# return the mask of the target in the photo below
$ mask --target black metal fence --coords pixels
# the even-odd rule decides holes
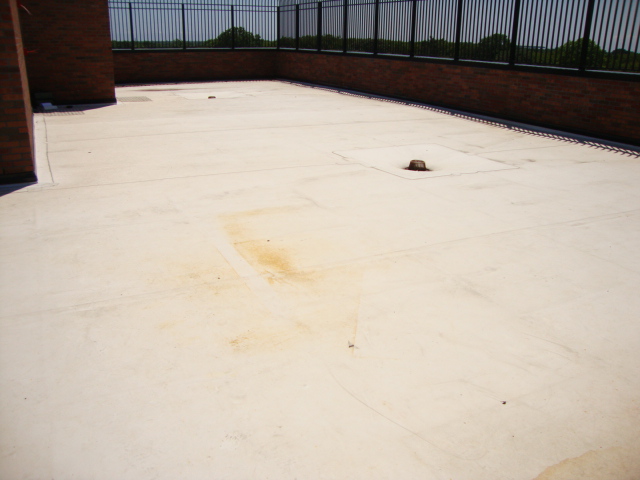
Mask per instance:
[[[584,71],[593,70],[640,73],[640,0],[325,0],[321,1],[283,0],[279,4],[264,2],[249,4],[211,4],[185,0],[185,3],[133,2],[110,1],[113,45],[115,49],[164,48],[273,48],[353,54],[390,55],[416,58],[479,62],[510,66],[531,65]]]
[[[114,49],[205,49],[218,48],[222,49],[245,48],[277,48],[277,5],[262,2],[233,4],[229,3],[223,4],[219,3],[155,1],[143,2],[109,1],[112,45]]]

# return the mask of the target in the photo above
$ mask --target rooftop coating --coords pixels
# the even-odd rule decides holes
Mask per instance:
[[[119,105],[36,115],[39,185],[0,190],[0,431],[2,478],[159,479],[419,478],[424,479],[637,479],[640,474],[640,295],[640,160],[635,154],[444,114],[435,110],[278,82],[228,82],[118,88]],[[424,159],[433,172],[411,172],[403,169],[413,158]],[[123,101],[144,96],[151,101]]]

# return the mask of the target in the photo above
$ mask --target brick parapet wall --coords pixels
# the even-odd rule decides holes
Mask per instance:
[[[0,152],[0,183],[9,183],[35,180],[33,153],[33,122],[31,106],[28,93],[28,85],[25,66],[17,5],[15,0],[10,0],[0,5]]]
[[[116,83],[164,82],[171,81],[193,81],[239,79],[252,79],[275,78],[277,70],[276,59],[277,52],[266,50],[259,51],[249,50],[236,50],[232,51],[169,52],[150,51],[114,52],[115,72]]]
[[[113,66],[107,0],[23,0],[23,4],[29,9],[30,15],[25,11],[21,11],[22,30],[26,50],[27,70],[31,91],[37,93],[50,93],[54,103],[92,103],[113,101],[115,95]]]
[[[378,58],[280,51],[278,61],[278,76],[283,78],[311,82],[418,101],[507,119],[636,144],[640,144],[640,82],[603,79],[545,73]]]

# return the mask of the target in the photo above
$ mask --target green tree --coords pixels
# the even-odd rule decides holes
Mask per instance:
[[[455,49],[454,42],[450,42],[444,39],[435,39],[432,35],[428,41],[423,40],[423,41],[416,42],[415,50],[417,55],[427,56],[432,57],[453,58]]]
[[[570,67],[574,68],[579,67],[583,49],[583,38],[576,40],[567,42],[556,50],[557,65],[563,67]],[[607,53],[596,44],[593,40],[589,40],[587,44],[587,53],[586,68],[600,68],[602,65]]]
[[[503,34],[493,34],[482,39],[478,42],[475,48],[474,56],[473,58],[477,60],[492,61],[507,61],[511,43],[508,36]]]
[[[322,35],[322,46],[323,50],[342,50],[343,44],[342,38],[334,35],[328,34]]]
[[[235,47],[262,47],[264,42],[259,34],[255,34],[247,30],[243,27],[234,27],[226,30],[219,34],[215,39],[211,39],[204,42],[204,46],[212,48],[230,48],[235,45]]]

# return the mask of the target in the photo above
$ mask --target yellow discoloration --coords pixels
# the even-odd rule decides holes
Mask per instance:
[[[286,310],[286,318],[276,318],[268,315],[250,319],[241,326],[250,328],[229,341],[230,347],[239,352],[277,350],[290,346],[292,342],[309,341],[317,344],[328,342],[346,350],[349,341],[354,343],[359,309],[361,273],[349,271],[345,268],[336,268],[325,271],[295,272],[290,273],[284,272],[276,276],[268,276],[269,282]],[[351,349],[347,351],[353,355],[355,350]]]
[[[293,264],[284,249],[274,248],[267,242],[247,242],[234,244],[236,248],[243,257],[251,263],[254,267],[260,266],[260,273],[267,273],[288,272],[294,270]]]
[[[244,324],[242,333],[229,340],[229,345],[236,351],[261,351],[265,349],[279,349],[298,341],[329,342],[343,348],[353,355],[353,349],[348,349],[348,342],[354,342],[359,308],[362,273],[360,267],[348,265],[306,267],[306,265],[320,265],[338,249],[330,240],[322,237],[322,230],[310,232],[303,229],[308,213],[304,208],[281,208],[254,211],[223,217],[225,229],[238,253],[266,280],[277,298],[282,311],[282,318],[267,316],[251,319]],[[289,236],[275,235],[282,228],[297,232]]]
[[[225,229],[231,238],[241,238],[244,240],[252,239],[264,233],[264,224],[272,224],[281,221],[293,212],[300,209],[297,207],[288,207],[277,207],[257,209],[233,214],[222,215],[221,220]]]
[[[229,344],[235,351],[240,352],[268,350],[278,350],[288,344],[299,336],[298,332],[281,330],[257,329],[245,333],[229,341]]]
[[[167,321],[168,322],[164,322],[158,325],[158,329],[163,330],[169,329],[175,327],[175,322]]]
[[[637,480],[640,476],[640,452],[620,447],[613,447],[605,449],[589,451],[579,457],[569,458],[544,470],[535,480],[573,480],[578,479],[601,480]]]

